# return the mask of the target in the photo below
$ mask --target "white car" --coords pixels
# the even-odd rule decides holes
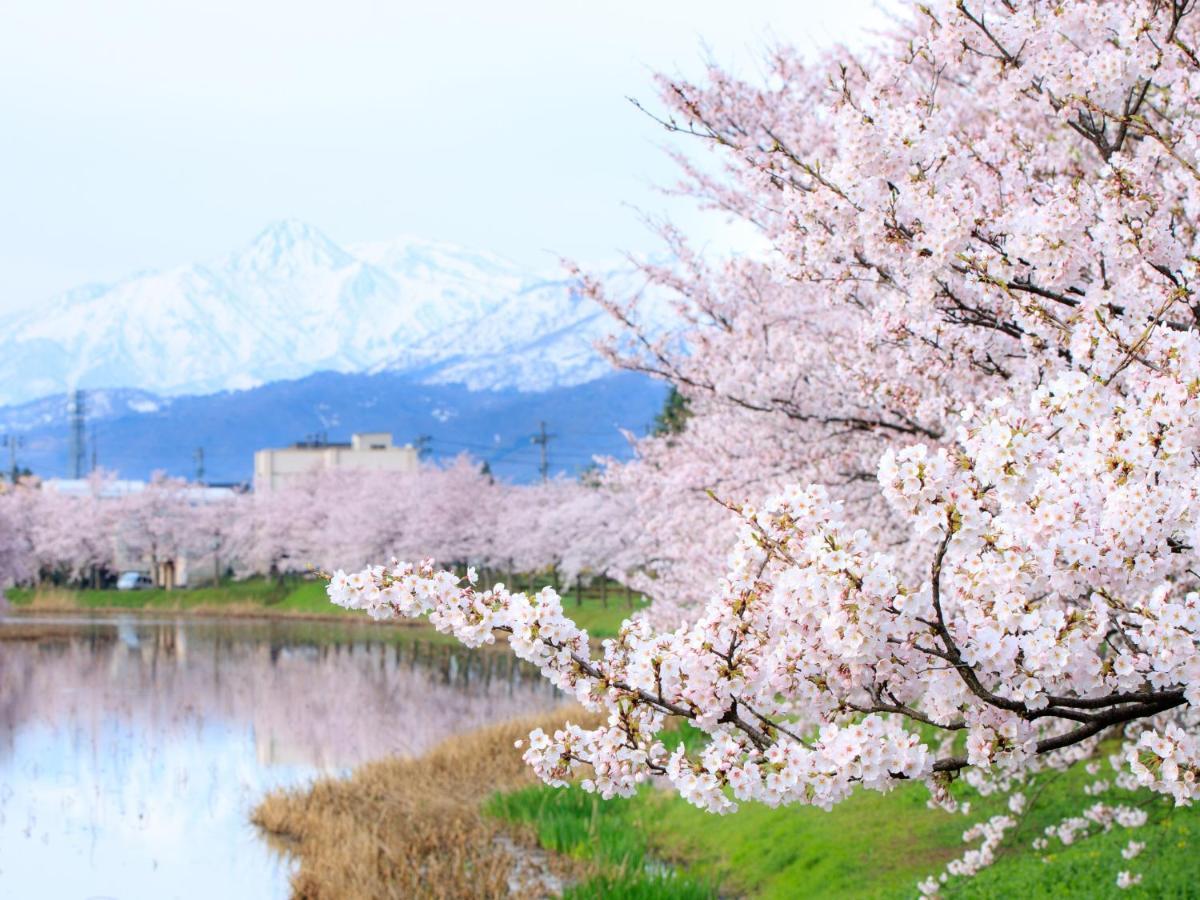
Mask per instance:
[[[121,574],[118,579],[116,585],[117,589],[124,591],[146,589],[154,587],[153,581],[147,574],[135,571],[129,571]]]

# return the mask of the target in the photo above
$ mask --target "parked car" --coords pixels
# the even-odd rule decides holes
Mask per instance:
[[[118,590],[126,591],[152,588],[154,586],[151,578],[145,573],[134,571],[128,571],[121,574],[117,580],[116,586]]]

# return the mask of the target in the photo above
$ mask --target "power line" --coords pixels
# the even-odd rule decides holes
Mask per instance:
[[[440,439],[434,439],[434,443],[454,448],[466,448],[489,453],[488,459],[493,460],[510,458],[515,455],[528,454],[534,454],[536,459],[540,459],[541,453],[540,448],[521,446],[497,447],[480,445]],[[595,455],[602,455],[583,450],[564,450],[560,449],[555,452],[555,459],[566,458],[576,460],[591,461]]]
[[[482,444],[435,437],[431,439],[432,443],[439,445],[445,445],[451,448],[461,448],[475,450],[485,453],[494,454],[529,453],[540,454],[540,449],[524,445],[524,438],[518,438],[516,442],[508,445]]]

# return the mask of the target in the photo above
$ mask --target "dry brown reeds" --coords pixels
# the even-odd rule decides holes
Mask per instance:
[[[490,793],[530,783],[534,780],[513,743],[537,727],[556,728],[567,718],[586,723],[589,718],[579,709],[514,720],[445,741],[417,759],[392,759],[366,764],[344,779],[324,779],[305,789],[278,791],[267,796],[252,814],[253,822],[266,832],[276,847],[299,860],[292,882],[293,896],[305,900],[376,898],[466,898],[510,896],[514,891],[512,842],[500,839],[500,825],[480,814],[481,803]]]
[[[77,608],[75,593],[67,589],[51,586],[44,586],[38,588],[33,594],[28,608],[39,610],[65,610]]]

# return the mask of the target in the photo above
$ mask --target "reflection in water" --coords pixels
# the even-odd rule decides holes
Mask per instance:
[[[285,896],[288,864],[271,853],[247,821],[249,811],[264,792],[391,753],[416,754],[454,733],[557,703],[544,682],[500,653],[471,653],[425,642],[380,642],[381,631],[362,629],[360,639],[336,643],[312,639],[313,627],[124,620],[57,625],[40,640],[4,640],[7,625],[0,621],[0,897],[97,897],[132,898]]]

